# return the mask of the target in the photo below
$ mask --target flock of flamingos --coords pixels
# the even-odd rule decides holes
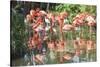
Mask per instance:
[[[65,11],[58,13],[51,12],[47,12],[43,10],[40,10],[40,8],[35,8],[37,9],[31,9],[29,13],[29,14],[26,15],[25,22],[26,26],[26,30],[29,34],[28,43],[27,41],[27,46],[31,54],[30,61],[27,62],[28,65],[32,63],[33,65],[40,64],[48,64],[48,60],[52,65],[54,63],[55,65],[54,61],[57,60],[57,63],[76,62],[74,63],[82,62],[82,56],[80,55],[84,55],[83,59],[86,61],[84,62],[91,61],[96,61],[93,58],[92,53],[95,53],[96,49],[96,42],[97,41],[93,40],[93,35],[91,34],[95,33],[96,33],[96,19],[93,15],[87,12],[83,12],[78,14],[74,17],[73,16],[73,20],[70,24],[68,21],[68,16],[71,14]],[[83,34],[84,30],[89,38],[88,39],[84,38],[84,34],[85,36],[84,32]],[[70,37],[73,37],[70,39],[68,39],[65,35],[65,34]],[[58,38],[52,38],[56,36],[60,37]],[[72,34],[75,33],[77,32],[79,32],[75,35]],[[96,34],[95,34],[95,38],[96,36]],[[75,37],[74,39],[73,36]],[[48,55],[48,59],[47,57]],[[84,59],[85,57],[86,59]],[[69,33],[70,32],[72,33]],[[70,46],[72,47],[69,47]]]

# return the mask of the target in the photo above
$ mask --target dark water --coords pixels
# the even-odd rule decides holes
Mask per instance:
[[[88,52],[90,53],[85,53],[80,55],[79,57],[80,59],[80,63],[83,62],[95,62],[96,60],[96,48],[90,51]],[[61,56],[55,52],[56,53],[52,53],[50,54],[49,50],[47,50],[46,54],[45,58],[46,56],[46,63],[44,64],[62,64],[58,61],[60,60],[57,58]],[[12,61],[12,66],[22,66],[31,65],[33,64],[28,64],[28,62],[25,62],[25,58],[23,55],[23,57],[13,60]],[[67,50],[66,54],[68,51],[69,53],[73,53],[74,51],[73,44],[70,40],[68,44],[69,44],[71,45],[66,45],[66,50],[67,48],[66,52]],[[62,63],[75,63],[71,61],[73,60],[71,60],[67,61],[67,60],[64,62]],[[51,59],[50,56],[56,57],[54,58],[56,59]],[[35,65],[39,65],[41,64],[37,64]],[[31,59],[30,56],[29,58]],[[42,65],[43,65],[43,64],[42,63]]]
[[[87,55],[83,55],[79,58],[81,59],[80,63],[83,62],[95,62],[96,60],[96,52],[95,51],[93,52],[88,54],[88,57]],[[12,66],[20,66],[33,65],[31,64],[25,63],[25,61],[24,57],[20,58],[19,58],[15,60],[12,60]],[[51,59],[47,56],[46,55],[47,60],[46,64],[61,64],[58,59]],[[69,61],[62,62],[65,63],[75,63],[71,61],[71,60]],[[39,65],[38,63],[37,65]],[[56,55],[56,57],[57,57],[57,56]]]

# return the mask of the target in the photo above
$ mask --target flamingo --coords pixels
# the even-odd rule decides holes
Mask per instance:
[[[30,37],[28,43],[28,48],[31,50],[34,46],[34,42],[32,41],[32,37]]]
[[[74,22],[73,20],[73,25],[77,26],[81,26],[84,25],[85,21],[84,23],[84,19],[86,18],[87,13],[85,12],[83,13],[78,14],[73,18]]]
[[[33,10],[30,10],[30,15],[33,17],[31,18],[35,17],[35,10],[31,9]]]
[[[47,17],[49,18],[50,24],[50,29],[51,33],[53,30],[53,26],[55,21],[55,17],[54,17],[53,13],[49,13]]]
[[[53,41],[51,41],[48,43],[48,47],[50,51],[49,54],[50,59],[53,60],[56,58],[55,55],[55,45]]]
[[[43,29],[43,20],[41,16],[43,14],[39,13],[38,14],[37,22],[32,26],[33,30],[38,31]]]
[[[95,45],[93,41],[92,40],[88,40],[87,43],[87,50],[91,50],[94,49]]]
[[[64,60],[68,60],[67,61],[72,59],[72,58],[71,54],[66,54],[63,56]]]
[[[64,22],[64,18],[63,14],[61,14],[57,16],[56,19],[58,21],[60,34],[61,35],[61,39],[64,39],[63,30]]]
[[[41,43],[42,42],[39,36],[38,32],[36,32],[33,37],[33,41],[37,47],[37,49],[41,49],[42,46]]]
[[[91,33],[92,35],[92,27],[96,26],[96,22],[93,16],[91,15],[87,15],[85,20],[88,22],[88,25],[90,29],[89,34],[90,32],[90,41],[92,37]]]
[[[36,8],[35,10],[37,14],[38,13],[40,12],[40,8]]]
[[[44,64],[43,57],[44,59],[44,56],[40,54],[37,54],[34,58],[33,56],[33,60],[36,60],[34,61],[40,64]]]
[[[62,64],[63,60],[63,56],[65,49],[66,51],[65,46],[65,41],[61,40],[62,41],[58,41],[56,44],[56,50],[55,50],[59,55],[59,59],[58,59]]]
[[[60,16],[61,14],[64,19],[68,17],[68,12],[64,11],[65,12],[61,12],[60,14]]]
[[[86,41],[84,39],[80,39],[79,41],[79,45],[80,49],[86,49]]]
[[[93,16],[91,15],[87,15],[85,19],[87,22],[88,20],[88,26],[96,26],[96,22]]]
[[[47,14],[44,10],[40,10],[40,13],[44,14],[42,15],[47,15]]]
[[[65,32],[66,33],[67,31],[67,35],[68,35],[70,36],[71,40],[69,42],[71,46],[73,44],[72,40],[73,42],[73,35],[72,34],[75,28],[73,25],[69,24],[65,24],[63,27],[63,32]],[[69,33],[70,31],[71,33],[71,35],[69,35]]]
[[[72,24],[77,27],[80,26],[82,26],[84,23],[82,19],[78,18],[74,20]]]
[[[89,22],[88,21],[88,26],[96,26],[96,22],[91,22],[93,21]]]
[[[54,50],[55,49],[54,44],[52,41],[48,43],[48,47],[50,50]]]
[[[84,32],[83,28],[84,29],[83,27],[85,26],[84,18],[85,19],[87,13],[85,12],[83,13],[81,13],[75,16],[75,19],[74,17],[72,25],[75,26],[75,30],[79,31],[79,38],[81,34],[83,36],[84,36],[83,32]],[[80,33],[80,31],[81,31],[81,32]]]
[[[26,17],[26,21],[30,22],[32,19],[30,14],[27,14]]]
[[[92,61],[93,59],[94,58],[89,55],[91,55],[91,51],[94,51],[95,47],[95,43],[91,40],[88,40],[87,43],[87,61]],[[94,52],[93,54],[95,55]]]
[[[74,30],[74,26],[70,24],[65,24],[63,27],[64,32],[65,31],[69,31]]]
[[[57,51],[59,52],[63,52],[65,48],[65,42],[63,41],[59,41],[59,43],[57,45]]]
[[[77,40],[74,40],[74,49],[79,49],[79,44]]]

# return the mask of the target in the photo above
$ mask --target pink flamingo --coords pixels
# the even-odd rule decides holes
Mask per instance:
[[[90,28],[90,41],[92,37],[91,33],[92,35],[92,27],[96,26],[96,22],[93,16],[92,15],[88,15],[86,16],[86,20],[88,23],[87,24]]]
[[[68,31],[74,30],[74,26],[70,24],[66,24],[63,26],[63,30]]]
[[[31,22],[32,19],[30,14],[27,14],[26,17],[26,21]]]

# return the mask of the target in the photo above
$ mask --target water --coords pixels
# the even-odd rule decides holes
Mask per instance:
[[[59,58],[60,60],[64,53],[65,55],[67,52],[72,53],[74,53],[73,43],[68,43],[71,45],[69,45],[66,44],[65,48],[66,46],[66,51],[60,53],[53,50],[51,51],[47,50],[47,52],[44,48],[43,51],[44,56],[43,61],[44,63],[41,65],[48,64],[60,64],[61,62],[60,62]],[[74,57],[75,62],[92,62],[96,61],[96,49],[93,49],[93,50],[86,52],[88,53],[83,52],[83,54],[82,54],[78,57],[75,58],[75,56],[71,56]],[[30,62],[25,62],[25,58],[23,57],[21,58],[19,58],[15,60],[12,60],[12,64],[13,66],[17,66],[30,65],[34,65]],[[72,60],[67,61],[66,59],[64,62],[61,63],[74,63],[72,61]],[[71,42],[70,40],[69,42]],[[26,60],[28,60],[27,58]],[[36,65],[38,65],[37,63]],[[84,50],[83,49],[83,51],[84,51]],[[45,52],[46,52],[46,53],[45,54]],[[26,57],[27,57],[27,56],[26,55]]]

